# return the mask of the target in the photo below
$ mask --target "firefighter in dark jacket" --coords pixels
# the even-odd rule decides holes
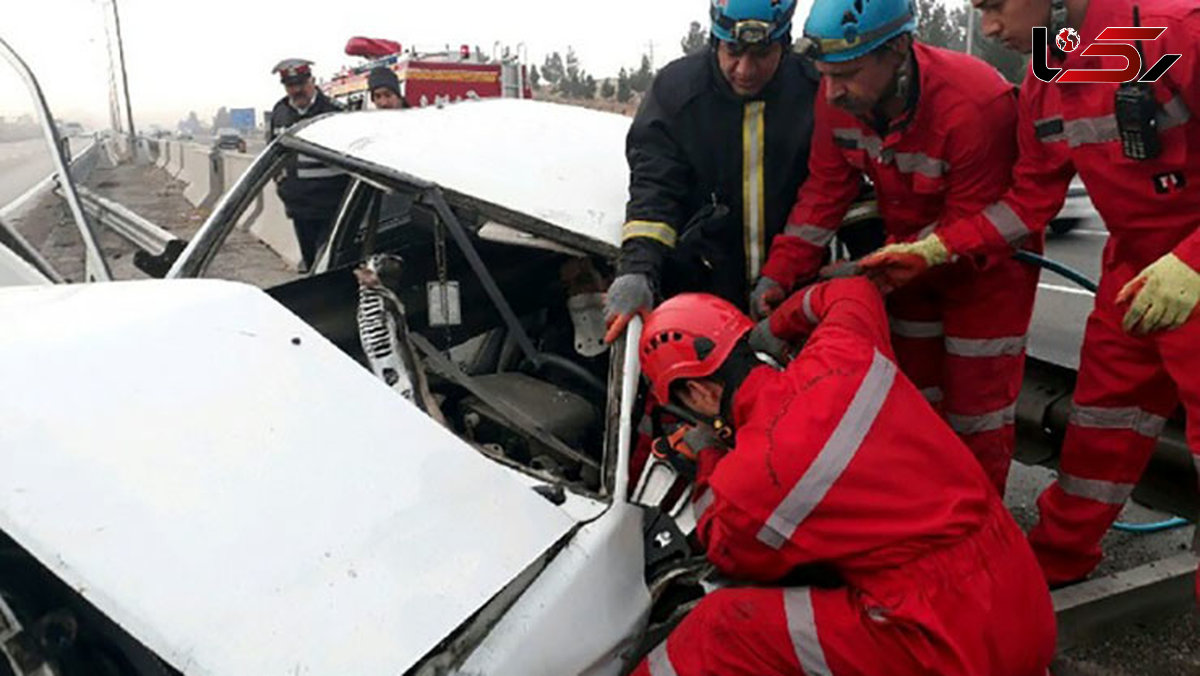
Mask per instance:
[[[294,226],[301,253],[301,271],[306,271],[313,265],[317,253],[330,232],[348,182],[348,176],[343,172],[306,157],[295,157],[286,165],[282,176],[277,179],[278,193]],[[276,103],[271,113],[267,141],[271,141],[297,123],[326,113],[344,111],[340,105],[327,97],[315,86],[310,67],[312,62],[301,59],[286,59],[275,66],[273,71],[279,74],[287,94]]]
[[[631,172],[628,203],[617,276],[609,290],[606,309],[610,342],[618,336],[633,315],[651,309],[656,299],[688,290],[714,293],[745,309],[750,285],[759,273],[773,236],[782,229],[797,188],[806,177],[813,104],[817,91],[816,75],[808,61],[792,52],[790,31],[796,0],[712,0],[710,49],[672,62],[657,75],[628,133],[626,153]]]

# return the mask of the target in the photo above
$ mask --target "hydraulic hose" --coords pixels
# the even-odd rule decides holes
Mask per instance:
[[[1037,266],[1055,273],[1073,282],[1094,295],[1097,291],[1099,285],[1084,274],[1062,263],[1031,252],[1021,250],[1014,254],[1014,258],[1021,262]],[[1116,522],[1111,526],[1115,530],[1138,534],[1149,534],[1161,532],[1189,524],[1189,520],[1179,517],[1173,517],[1161,521],[1142,524]]]
[[[1029,264],[1037,266],[1055,273],[1073,282],[1094,295],[1097,291],[1098,287],[1097,283],[1093,281],[1082,273],[1064,264],[1034,253],[1022,250],[1013,255],[1014,259]]]
[[[1189,520],[1179,517],[1174,517],[1162,521],[1150,523],[1140,524],[1117,522],[1113,524],[1112,528],[1119,531],[1140,534],[1147,534],[1161,532],[1189,524]]]

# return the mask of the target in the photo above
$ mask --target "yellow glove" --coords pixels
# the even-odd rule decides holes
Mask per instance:
[[[891,244],[865,257],[859,262],[858,267],[885,293],[905,285],[930,268],[947,262],[951,254],[937,234],[931,234],[916,242]]]
[[[1172,253],[1168,253],[1146,268],[1122,288],[1116,299],[1116,303],[1127,303],[1132,297],[1132,303],[1123,320],[1123,328],[1130,333],[1146,333],[1177,328],[1187,321],[1200,300],[1200,274]]]

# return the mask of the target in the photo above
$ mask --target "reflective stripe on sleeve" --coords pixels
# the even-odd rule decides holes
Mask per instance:
[[[812,307],[812,295],[816,287],[810,287],[806,289],[802,298],[802,310],[807,321],[814,325],[818,324],[819,320]]]
[[[825,247],[833,238],[835,234],[835,230],[809,224],[797,225],[789,225],[785,227],[783,235],[798,238],[817,247]]]
[[[1030,231],[1021,219],[1006,202],[1001,201],[991,204],[983,210],[983,214],[1006,242],[1013,243],[1029,235]]]
[[[669,225],[663,222],[632,220],[625,223],[622,229],[622,242],[637,238],[645,238],[654,240],[670,248],[674,248],[677,240],[676,231]]]

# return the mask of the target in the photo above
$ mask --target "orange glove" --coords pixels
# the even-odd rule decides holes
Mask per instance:
[[[863,258],[858,264],[860,270],[885,293],[905,285],[932,267],[946,263],[950,257],[949,250],[936,234],[931,234],[922,239],[911,243],[890,244]]]

